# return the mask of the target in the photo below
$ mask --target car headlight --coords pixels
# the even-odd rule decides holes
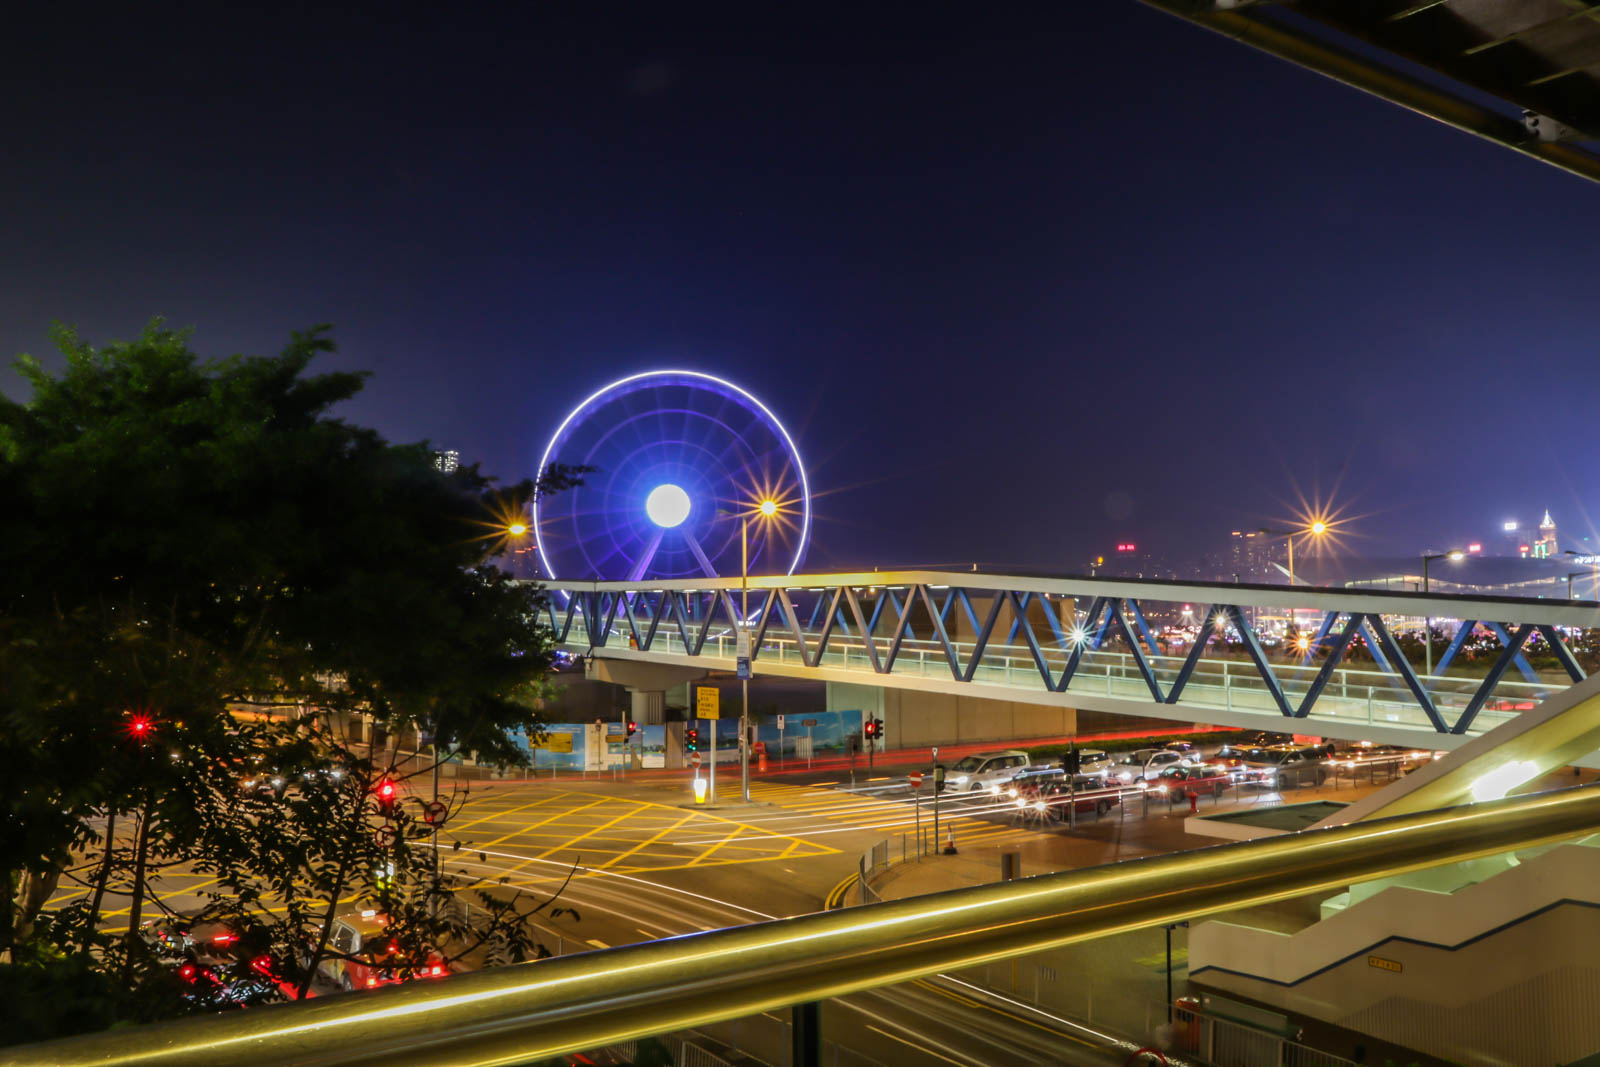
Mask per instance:
[[[960,775],[955,777],[952,779],[957,785],[965,784],[968,780],[968,775]]]

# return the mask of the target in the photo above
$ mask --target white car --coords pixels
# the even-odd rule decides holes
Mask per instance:
[[[1155,779],[1165,769],[1172,766],[1193,764],[1194,760],[1180,753],[1161,749],[1139,749],[1125,753],[1113,764],[1108,773],[1108,777],[1126,784],[1131,784]]]
[[[1028,753],[1021,750],[1008,750],[1000,752],[974,754],[964,757],[952,765],[946,773],[946,788],[956,792],[974,792],[1002,787],[1030,764]]]
[[[1103,750],[1079,749],[1079,775],[1103,775],[1109,773],[1113,765],[1111,757]]]

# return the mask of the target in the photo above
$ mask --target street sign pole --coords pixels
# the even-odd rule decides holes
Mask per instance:
[[[934,809],[933,846],[935,850],[938,848],[939,820],[941,781],[938,771],[938,749],[935,745],[931,751],[934,764],[933,775],[935,784],[934,789]]]
[[[709,722],[709,747],[710,765],[708,775],[708,789],[710,803],[716,803],[716,783],[717,745],[716,730],[720,717],[720,695],[717,687],[703,686],[696,689],[698,717]]]
[[[777,714],[777,725],[780,735],[780,743],[778,753],[778,764],[780,771],[783,767],[784,761],[784,742],[785,716],[782,714]]]

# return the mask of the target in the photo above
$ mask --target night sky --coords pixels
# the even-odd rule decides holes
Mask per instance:
[[[56,318],[100,341],[132,335],[154,314],[194,328],[202,353],[276,352],[291,329],[331,321],[342,351],[324,366],[376,372],[347,415],[402,441],[428,438],[508,481],[527,476],[565,410],[614,376],[669,364],[730,376],[764,399],[796,432],[818,496],[812,567],[980,562],[1072,570],[1119,539],[1182,554],[1209,546],[1233,528],[1287,521],[1299,497],[1332,496],[1354,519],[1350,551],[1381,555],[1489,537],[1507,517],[1532,525],[1549,506],[1566,534],[1590,534],[1595,474],[1598,188],[1126,0],[1054,5],[734,8],[388,5],[338,14],[218,5],[94,8],[57,5],[59,22],[12,29],[4,68],[5,167],[0,173],[0,352],[44,352]]]

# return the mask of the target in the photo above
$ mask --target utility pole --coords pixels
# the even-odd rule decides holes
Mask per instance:
[[[741,767],[741,791],[743,802],[750,803],[748,690],[749,656],[747,624],[748,618],[748,540],[747,535],[748,519],[741,520],[741,603],[739,623],[736,632],[736,661],[741,682],[742,703],[741,707],[739,747]]]

